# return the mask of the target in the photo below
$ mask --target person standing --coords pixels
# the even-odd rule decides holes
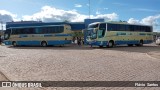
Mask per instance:
[[[81,37],[77,37],[78,45],[81,46]]]
[[[1,34],[0,37],[0,46],[2,43]]]

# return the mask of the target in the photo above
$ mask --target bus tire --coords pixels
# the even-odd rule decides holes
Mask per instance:
[[[14,41],[13,40],[12,44],[15,48],[17,45],[18,44]]]
[[[103,45],[100,45],[99,48],[103,48]]]
[[[138,45],[143,46],[143,40],[140,40],[140,44]]]
[[[107,47],[109,48],[113,48],[114,46],[114,41],[111,40],[111,42],[110,40]]]
[[[139,44],[136,44],[136,46],[143,46],[143,40],[140,40]]]
[[[46,47],[47,46],[47,42],[46,41],[42,41],[41,44],[42,47]]]
[[[58,46],[60,47],[64,47],[64,44],[60,45]]]
[[[129,47],[132,47],[134,45],[132,44],[128,44]]]

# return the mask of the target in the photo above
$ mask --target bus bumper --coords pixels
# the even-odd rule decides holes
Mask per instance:
[[[10,41],[4,41],[5,45],[12,45],[12,42]]]
[[[106,41],[90,41],[92,42],[87,42],[87,46],[88,45],[101,46],[107,46],[108,42]]]

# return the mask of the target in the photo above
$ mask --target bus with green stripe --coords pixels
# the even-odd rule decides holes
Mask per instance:
[[[7,28],[5,34],[4,33],[5,42],[4,40],[6,46],[7,45],[11,45],[15,46],[28,45],[42,46],[44,47],[50,45],[57,46],[55,45],[61,46],[67,44],[71,44],[72,40],[72,35],[71,26],[66,24],[63,25],[47,25],[35,26],[31,26],[15,27],[11,27]]]
[[[97,23],[93,23],[88,26],[86,40],[87,44],[92,46],[107,47],[113,47],[113,46],[125,44],[129,46],[134,46],[132,45],[139,46],[143,46],[143,44],[148,44],[153,42],[153,30],[152,26],[145,25],[141,25],[131,24],[123,22],[95,22]]]

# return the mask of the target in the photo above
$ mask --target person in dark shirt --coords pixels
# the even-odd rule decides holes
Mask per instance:
[[[2,43],[1,34],[0,36],[0,45]]]
[[[79,42],[77,42],[80,47],[81,45],[81,37],[77,37],[77,41]]]

